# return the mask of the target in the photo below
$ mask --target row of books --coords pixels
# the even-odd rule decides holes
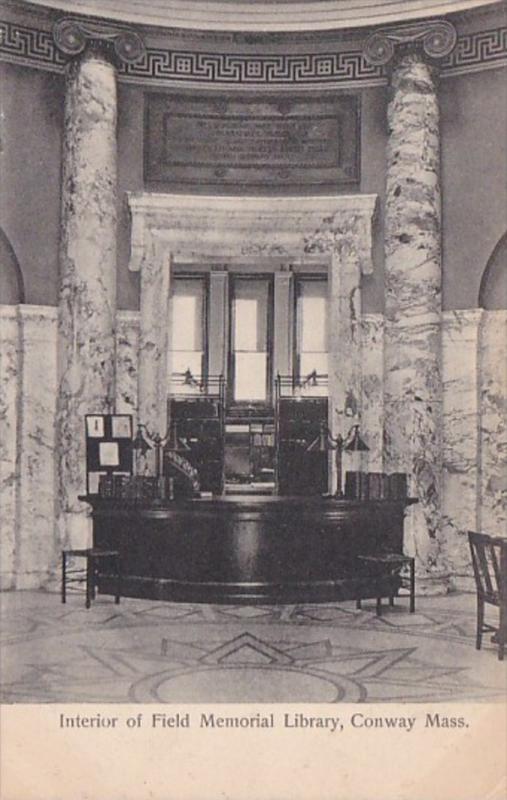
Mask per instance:
[[[118,475],[100,475],[99,484],[99,496],[104,498],[119,499],[132,502],[143,502],[155,500],[172,500],[174,496],[174,483],[172,478],[162,477]]]
[[[406,498],[408,489],[407,473],[393,473],[388,475],[384,473],[372,472],[364,473],[347,471],[345,478],[345,497],[351,499],[362,499],[366,500],[387,499],[397,500]]]

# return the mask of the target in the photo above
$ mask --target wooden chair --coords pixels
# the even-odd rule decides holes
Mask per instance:
[[[507,634],[507,540],[475,532],[469,530],[468,535],[477,593],[477,614],[476,649],[481,649],[483,632],[494,632],[493,640],[498,644],[498,659],[503,661]],[[498,607],[499,611],[499,621],[497,626],[485,622],[485,607],[486,603]]]
[[[121,593],[121,582],[120,553],[115,550],[102,550],[94,548],[86,549],[71,549],[62,551],[62,570],[61,599],[62,603],[66,603],[67,585],[71,583],[86,583],[86,609],[90,608],[91,600],[95,599],[95,592],[97,581],[98,566],[101,561],[108,560],[112,563],[116,579],[116,586],[115,603],[119,604]],[[67,557],[77,557],[86,559],[86,568],[67,570]]]
[[[399,577],[400,587],[408,590],[410,614],[415,612],[415,558],[396,553],[379,553],[374,555],[358,556],[359,560],[363,562],[366,567],[370,569],[373,577],[385,576],[385,577],[397,575]],[[376,612],[379,617],[382,612],[382,597],[378,596],[376,602]],[[389,598],[390,607],[394,605],[394,595],[390,593]],[[356,608],[361,609],[361,597],[356,600]],[[401,574],[401,569],[408,567],[408,575]]]

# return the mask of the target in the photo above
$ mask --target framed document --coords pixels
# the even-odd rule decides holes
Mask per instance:
[[[114,442],[101,442],[99,446],[99,462],[101,467],[115,467],[119,466],[119,450],[118,443]]]
[[[104,417],[100,415],[88,415],[86,418],[86,426],[87,436],[91,438],[103,438],[105,434],[104,421]]]
[[[113,415],[111,421],[111,435],[113,439],[122,438],[132,438],[132,421],[130,415]]]

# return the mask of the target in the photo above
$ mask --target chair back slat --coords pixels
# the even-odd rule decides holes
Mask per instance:
[[[489,554],[489,560],[492,566],[495,580],[495,585],[498,592],[500,590],[501,580],[500,562],[501,554],[501,550],[500,552],[501,545],[497,544],[495,548],[495,544],[490,544],[488,548]]]

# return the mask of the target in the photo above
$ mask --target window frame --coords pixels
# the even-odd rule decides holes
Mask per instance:
[[[298,326],[298,306],[301,295],[301,287],[304,282],[322,282],[326,285],[327,315],[327,354],[329,359],[329,279],[328,272],[299,273],[295,274],[294,279],[294,293],[292,314],[293,318],[292,323],[293,344],[292,351],[292,375],[295,385],[300,379],[300,360]]]
[[[227,360],[227,385],[226,390],[228,408],[238,408],[252,406],[262,408],[273,405],[273,349],[274,327],[274,272],[234,272],[229,274],[228,321],[227,345],[228,349]],[[267,307],[266,336],[267,340],[266,377],[266,400],[244,400],[238,401],[234,399],[235,363],[233,347],[235,287],[238,281],[246,280],[266,281],[268,290],[267,295]]]
[[[202,285],[201,327],[202,348],[201,369],[200,377],[205,380],[208,378],[209,350],[209,273],[199,272],[201,273],[182,271],[174,273],[171,280],[170,295],[170,301],[172,301],[175,284],[181,280],[186,280],[199,281]],[[180,350],[173,350],[171,347],[171,331],[169,327],[168,332],[168,349],[169,353],[178,352],[187,352]],[[172,376],[174,372],[171,365],[171,371],[167,378],[170,385]],[[174,322],[170,318],[168,327]]]

